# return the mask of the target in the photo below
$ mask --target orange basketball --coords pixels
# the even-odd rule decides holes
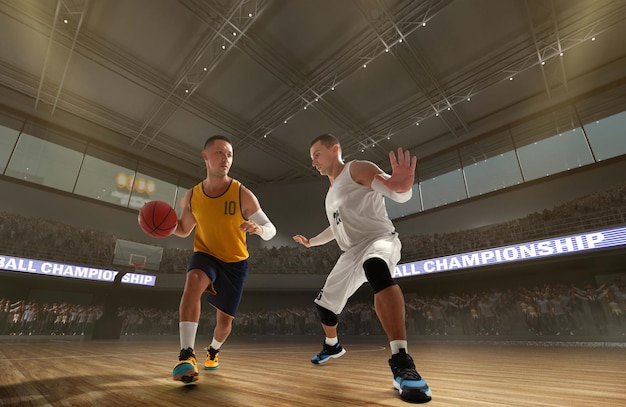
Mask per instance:
[[[138,216],[138,222],[142,230],[147,234],[156,238],[161,238],[169,236],[173,233],[177,225],[177,215],[174,209],[167,203],[163,201],[149,201],[140,208]]]

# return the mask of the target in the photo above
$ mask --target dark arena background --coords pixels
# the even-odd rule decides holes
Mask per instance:
[[[409,351],[433,392],[431,406],[586,406],[626,406],[626,4],[621,0],[447,0],[155,1],[77,0],[22,1],[0,0],[0,406],[402,406],[388,367],[389,344],[374,311],[372,287],[365,283],[349,301],[339,320],[339,339],[347,354],[320,366],[310,363],[325,338],[313,302],[340,253],[335,242],[308,249],[294,243],[293,235],[315,236],[328,226],[323,204],[329,181],[311,166],[310,141],[328,132],[340,139],[344,160],[369,160],[391,174],[389,152],[402,146],[418,158],[412,198],[403,205],[387,200],[387,211],[402,241],[402,258],[392,275],[404,292]],[[148,201],[165,200],[180,216],[182,196],[205,177],[206,169],[200,153],[206,139],[217,133],[231,138],[235,157],[229,174],[253,190],[278,232],[271,241],[248,235],[249,273],[231,335],[221,348],[219,370],[200,370],[200,381],[187,387],[170,379],[179,350],[178,308],[194,238],[151,238],[140,230],[137,211]],[[215,327],[215,310],[204,300],[195,349],[202,361]]]

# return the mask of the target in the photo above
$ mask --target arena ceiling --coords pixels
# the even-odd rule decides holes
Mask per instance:
[[[225,134],[233,139],[236,159],[231,174],[247,184],[295,182],[319,176],[310,164],[309,149],[311,138],[330,131],[342,141],[345,159],[367,158],[387,168],[389,150],[403,145],[423,159],[468,142],[492,130],[575,97],[626,79],[626,3],[622,0],[257,0],[0,0],[0,104],[3,110],[70,129],[84,139],[130,154],[154,159],[161,168],[189,172],[192,177],[202,177],[204,169],[198,153],[208,135]]]

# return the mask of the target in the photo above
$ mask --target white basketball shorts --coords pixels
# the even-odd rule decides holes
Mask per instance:
[[[314,302],[319,305],[337,314],[341,313],[350,297],[356,292],[359,287],[367,281],[363,267],[363,263],[370,258],[380,258],[384,260],[392,273],[401,257],[401,243],[396,232],[360,243],[341,254],[337,262],[329,274],[323,288]]]

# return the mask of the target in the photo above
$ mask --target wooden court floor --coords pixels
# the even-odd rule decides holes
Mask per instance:
[[[348,352],[343,357],[323,365],[312,365],[308,359],[321,348],[321,337],[288,337],[248,340],[231,337],[220,353],[220,368],[214,372],[201,370],[199,382],[186,386],[171,380],[171,370],[178,357],[178,337],[136,337],[117,340],[94,340],[72,337],[2,337],[0,341],[0,406],[100,406],[111,407],[158,406],[286,406],[402,406],[408,404],[398,398],[387,363],[389,351],[383,337],[346,337],[341,340]],[[418,369],[432,388],[433,400],[426,405],[433,407],[540,406],[576,406],[611,407],[626,406],[626,344],[598,344],[592,347],[584,343],[559,346],[526,345],[521,343],[469,343],[428,341],[409,343],[409,350],[416,360]],[[198,343],[198,350],[207,344]]]

